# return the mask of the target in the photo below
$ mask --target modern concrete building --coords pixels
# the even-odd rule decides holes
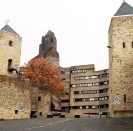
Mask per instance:
[[[109,90],[110,88],[109,95],[109,107],[110,117],[133,117],[133,9],[130,5],[125,2],[124,1],[118,10],[112,18],[111,21],[109,29],[109,46],[108,44],[109,50]]]
[[[52,99],[52,103],[57,106],[55,106],[55,109],[58,110],[60,106],[62,111],[68,112],[81,114],[86,113],[106,113],[108,112],[108,85],[108,71],[107,69],[99,71],[95,71],[94,66],[95,65],[87,65],[73,66],[69,68],[64,68],[59,66],[59,54],[57,51],[57,41],[55,36],[53,32],[52,31],[48,31],[46,35],[42,37],[42,42],[40,45],[39,50],[39,54],[34,58],[38,58],[42,57],[48,59],[51,63],[55,65],[61,69],[62,81],[65,82],[67,91],[65,96],[62,99],[61,105],[60,104],[60,98],[56,96],[57,97],[53,96]]]
[[[62,98],[62,104],[61,102],[62,107],[62,111],[71,112],[69,113],[78,114],[100,114],[98,113],[107,114],[108,112],[109,103],[108,84],[108,69],[101,70],[99,71],[95,71],[95,68],[93,64],[89,64],[91,65],[87,65],[73,66],[69,68],[61,68],[62,74],[62,80],[66,83],[67,93],[66,97]]]
[[[71,83],[70,78],[71,80],[70,75],[70,73],[71,69],[69,68],[64,68],[60,67],[61,70],[62,80],[65,84],[66,86],[66,94],[63,98],[62,96],[61,106],[61,110],[64,112],[70,112],[70,87]]]

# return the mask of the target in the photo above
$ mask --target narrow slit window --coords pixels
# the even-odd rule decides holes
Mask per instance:
[[[123,48],[125,48],[125,42],[123,42]]]
[[[124,94],[124,102],[126,102],[126,94]]]
[[[133,41],[132,43],[132,49],[133,47]]]

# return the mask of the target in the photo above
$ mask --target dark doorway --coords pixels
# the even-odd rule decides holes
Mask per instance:
[[[51,104],[51,111],[54,111],[55,109],[55,107],[52,101]]]
[[[37,116],[37,111],[31,111],[31,113],[30,117],[32,118],[36,118]]]

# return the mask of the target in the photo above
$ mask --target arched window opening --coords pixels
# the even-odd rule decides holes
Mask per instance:
[[[9,41],[9,46],[13,46],[13,42],[11,41]]]
[[[123,42],[123,48],[125,48],[125,42]]]

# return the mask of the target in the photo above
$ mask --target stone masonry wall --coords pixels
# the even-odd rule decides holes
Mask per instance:
[[[109,90],[110,88],[109,97],[110,113],[110,117],[133,117],[133,16],[123,16],[119,17],[114,17],[112,18],[109,30],[109,46],[112,48],[109,48]]]
[[[18,79],[13,78],[6,76],[4,76],[0,75],[0,119],[17,119],[26,118],[30,118],[31,105],[30,94],[31,87],[28,83]]]
[[[46,89],[42,90],[44,89],[39,89],[39,87],[32,87],[31,96],[31,111],[36,111],[37,117],[41,116],[45,116],[47,112],[48,113],[50,111],[51,107],[51,97],[50,92],[45,90]],[[39,98],[38,97],[40,97],[40,101]]]
[[[17,69],[19,68],[20,64],[21,47],[21,37],[17,35],[12,34],[8,32],[0,30],[0,75],[5,75],[13,77],[16,77],[16,73],[14,72],[11,73],[7,71],[8,65],[8,60],[11,59],[12,59],[13,62],[12,65],[14,67]],[[9,46],[9,41],[12,41],[12,46]]]

